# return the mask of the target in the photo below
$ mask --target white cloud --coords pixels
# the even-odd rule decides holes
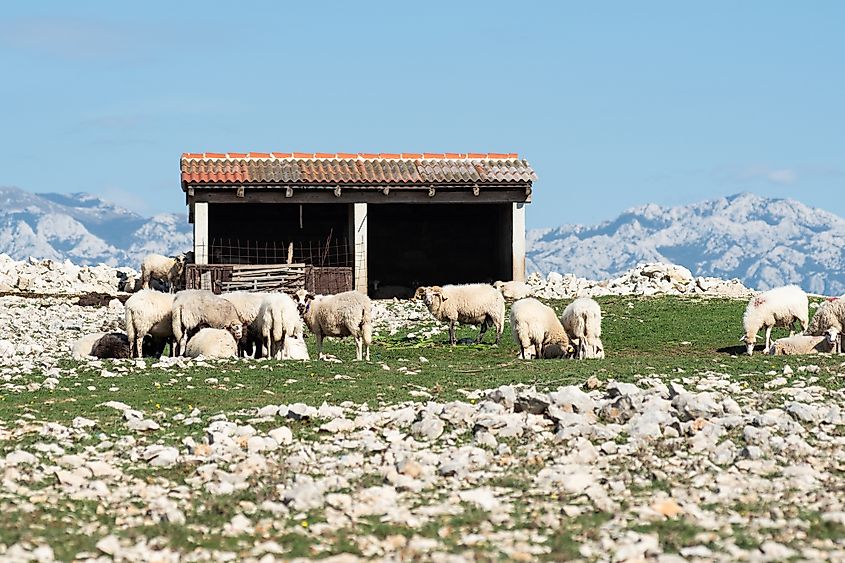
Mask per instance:
[[[797,180],[798,176],[794,170],[790,169],[780,169],[778,170],[772,170],[766,175],[767,179],[774,183],[783,184],[792,184]]]
[[[798,172],[794,169],[790,168],[776,168],[765,166],[752,166],[740,171],[735,178],[741,181],[757,180],[761,180],[780,185],[787,185],[794,184],[799,178]]]

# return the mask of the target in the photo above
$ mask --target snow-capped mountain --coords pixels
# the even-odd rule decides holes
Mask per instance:
[[[551,271],[568,272],[593,279],[603,279],[617,275],[641,263],[657,261],[684,265],[696,275],[739,279],[747,286],[762,289],[793,283],[811,292],[835,295],[845,293],[845,219],[823,210],[812,208],[792,199],[772,199],[745,193],[678,207],[663,207],[652,204],[630,209],[615,219],[595,226],[567,225],[552,229],[533,230],[528,233],[528,270],[544,273]]]
[[[60,260],[69,259],[76,264],[89,265],[103,263],[113,266],[137,266],[141,256],[148,253],[175,254],[189,249],[192,245],[191,227],[183,216],[174,214],[162,214],[147,218],[86,193],[64,194],[36,194],[12,187],[0,187],[0,251],[16,259],[24,259],[30,256]]]

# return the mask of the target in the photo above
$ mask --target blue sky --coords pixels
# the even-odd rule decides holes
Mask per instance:
[[[678,2],[278,2],[221,3],[207,2],[73,2],[8,3],[0,17],[0,183],[35,191],[91,191],[143,213],[184,210],[178,167],[180,153],[211,151],[420,152],[518,152],[528,158],[539,174],[528,216],[529,227],[598,222],[642,203],[680,204],[743,191],[797,199],[845,216],[845,2]]]

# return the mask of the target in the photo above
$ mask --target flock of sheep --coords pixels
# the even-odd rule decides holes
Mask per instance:
[[[185,290],[170,294],[150,289],[153,279],[174,288],[184,274],[185,256],[171,258],[152,254],[142,265],[142,287],[125,302],[125,333],[89,334],[73,344],[74,357],[118,358],[150,356],[159,357],[169,342],[172,355],[213,358],[242,357],[285,359],[309,359],[303,335],[303,323],[315,335],[317,356],[322,358],[323,338],[353,336],[358,360],[369,360],[373,329],[370,299],[362,293],[350,291],[333,295],[314,295],[301,289],[294,294],[235,292],[218,295],[206,290]],[[481,325],[476,342],[480,342],[489,327],[495,330],[495,343],[499,342],[505,323],[505,296],[515,300],[512,316],[513,337],[522,345],[521,357],[557,357],[602,358],[604,353],[601,341],[601,313],[596,302],[587,298],[572,302],[559,321],[551,309],[528,295],[531,288],[519,282],[497,282],[496,286],[476,284],[420,287],[413,298],[422,300],[436,319],[449,324],[450,344],[456,344],[456,323]]]
[[[373,329],[370,298],[356,291],[323,296],[300,290],[294,294],[234,292],[220,295],[204,290],[183,290],[173,294],[148,289],[153,278],[174,287],[183,274],[187,256],[172,258],[152,254],[142,265],[142,288],[125,302],[125,333],[87,335],[74,344],[74,356],[108,358],[160,356],[169,342],[172,355],[213,358],[242,357],[285,359],[310,359],[303,335],[303,322],[315,336],[318,358],[322,358],[324,337],[354,337],[357,360],[369,360]],[[481,326],[475,342],[481,342],[489,327],[495,330],[495,341],[498,345],[505,324],[505,299],[512,300],[511,325],[514,340],[520,345],[520,358],[556,358],[601,359],[605,354],[601,336],[602,313],[598,303],[591,298],[578,298],[568,305],[560,316],[550,307],[531,297],[531,288],[525,283],[513,282],[418,287],[413,299],[423,301],[434,318],[449,325],[449,341],[454,346],[457,342],[455,330],[458,323]],[[750,300],[743,317],[744,335],[748,355],[752,355],[759,331],[765,329],[765,354],[803,354],[841,350],[840,336],[845,318],[845,299],[822,303],[810,324],[808,296],[797,286],[785,286],[759,294]],[[771,330],[776,327],[792,328],[798,324],[804,332],[771,342]]]

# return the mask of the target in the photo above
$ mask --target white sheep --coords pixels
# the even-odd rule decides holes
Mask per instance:
[[[310,358],[306,343],[302,334],[297,337],[291,336],[286,336],[284,347],[284,360],[309,360]]]
[[[322,339],[327,336],[336,337],[354,336],[356,346],[356,357],[359,361],[363,359],[370,360],[370,346],[372,342],[372,332],[371,301],[365,294],[355,291],[349,291],[333,295],[314,295],[304,290],[298,290],[296,294],[299,311],[308,327],[315,336],[317,347],[317,357],[322,359]]]
[[[824,335],[828,330],[833,329],[839,336],[835,342],[834,353],[841,353],[841,337],[845,323],[845,300],[839,298],[827,301],[821,304],[817,309],[813,317],[810,321],[805,331],[805,334],[817,336]]]
[[[806,330],[808,326],[808,310],[809,306],[807,294],[797,286],[792,285],[773,289],[762,293],[750,299],[743,316],[743,327],[745,332],[740,341],[745,342],[748,355],[751,356],[757,339],[757,334],[760,329],[766,327],[764,353],[768,353],[771,346],[771,332],[774,327],[790,328],[790,337],[793,333],[792,325],[797,322],[801,324],[802,330]]]
[[[769,351],[770,355],[800,355],[831,352],[835,347],[839,339],[839,330],[831,328],[826,331],[824,335],[818,336],[799,334],[784,338],[781,338],[774,341]]]
[[[230,358],[237,357],[238,351],[237,343],[233,334],[228,330],[212,328],[203,328],[188,340],[185,350],[185,356],[195,358],[201,356],[207,358]]]
[[[492,285],[502,293],[503,297],[508,300],[518,300],[527,298],[533,295],[533,290],[531,286],[524,282],[518,281],[497,281]]]
[[[142,289],[149,289],[151,279],[156,279],[168,283],[171,294],[175,291],[177,284],[183,277],[185,264],[192,262],[193,252],[189,252],[178,256],[171,257],[155,254],[147,255],[143,260],[141,266],[141,281]]]
[[[268,293],[263,296],[256,319],[256,330],[260,336],[261,346],[261,356],[266,358],[285,359],[286,352],[287,336],[301,337],[303,332],[302,325],[297,305],[291,297],[284,293]]]
[[[434,317],[439,321],[449,323],[450,344],[456,345],[455,327],[456,323],[480,325],[480,331],[476,341],[480,343],[489,325],[495,327],[496,333],[495,343],[498,344],[504,327],[505,309],[505,303],[502,294],[489,284],[468,284],[461,285],[431,286],[418,289],[415,296],[421,294],[424,302]]]
[[[262,341],[261,324],[259,320],[261,305],[267,293],[253,293],[242,291],[221,294],[220,297],[233,304],[244,324],[245,329],[244,334],[239,344],[239,356],[250,354],[260,358]]]
[[[71,351],[73,359],[80,360],[88,358],[92,356],[92,351],[94,344],[106,333],[100,332],[97,333],[87,334],[75,341],[71,345]]]
[[[556,350],[564,352],[569,349],[569,338],[555,312],[552,308],[533,298],[524,298],[515,302],[511,309],[511,322],[514,340],[520,344],[521,357],[527,360],[530,356],[530,347],[534,349],[534,357],[539,358],[545,357],[544,351],[554,346]]]
[[[575,346],[576,354],[579,359],[591,358],[604,359],[604,351],[601,339],[601,326],[602,316],[599,304],[594,299],[582,297],[576,299],[566,307],[560,319],[563,326],[569,338],[573,343],[578,342]]]
[[[204,327],[231,330],[237,342],[242,338],[243,328],[243,322],[240,318],[235,307],[228,301],[207,290],[184,290],[177,293],[173,302],[171,326],[175,343],[175,354],[179,355],[184,352],[189,336],[193,331]]]
[[[129,297],[125,303],[124,319],[126,332],[129,339],[131,356],[138,358],[142,356],[142,347],[143,339],[148,333],[154,341],[161,343],[171,341],[171,354],[174,354],[173,343],[172,313],[174,301],[174,295],[147,289],[138,292]]]

